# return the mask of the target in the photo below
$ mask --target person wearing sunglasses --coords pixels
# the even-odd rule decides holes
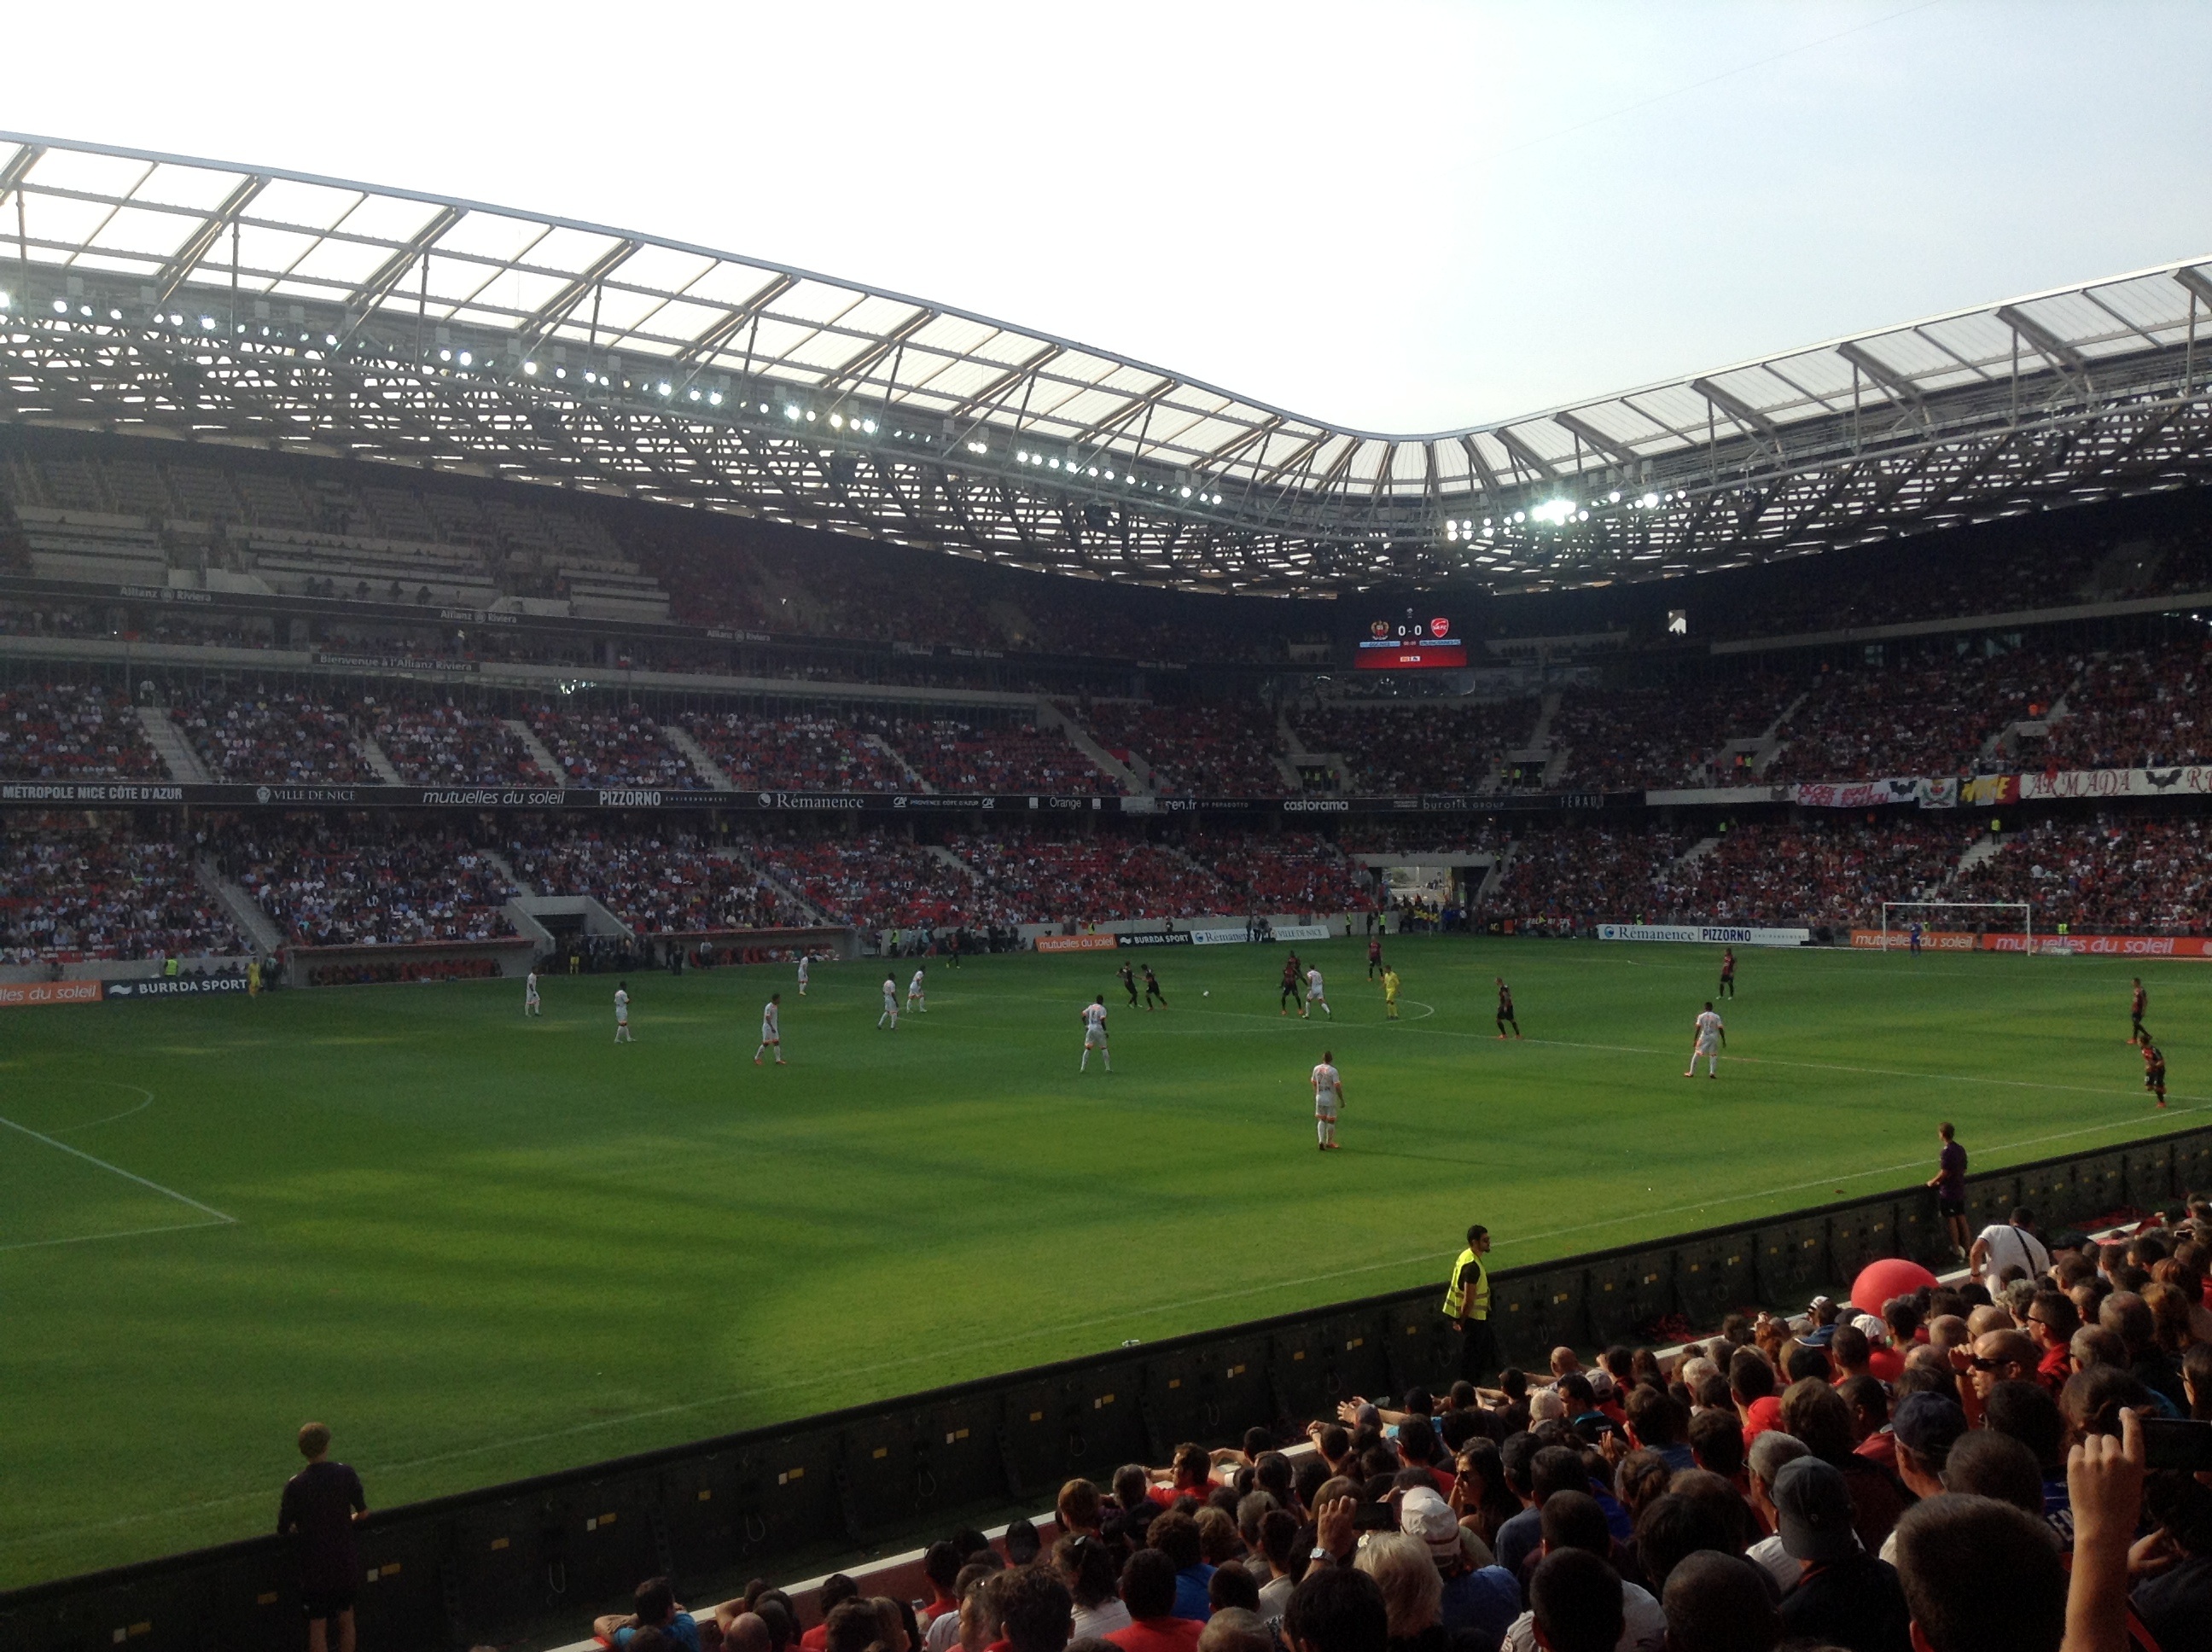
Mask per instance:
[[[1979,1426],[1982,1412],[1990,1392],[2002,1382],[2035,1380],[2039,1357],[2035,1345],[2027,1333],[2016,1329],[1992,1330],[1976,1339],[1969,1347],[1953,1350],[1953,1368],[1969,1378],[1960,1396],[1972,1425]]]

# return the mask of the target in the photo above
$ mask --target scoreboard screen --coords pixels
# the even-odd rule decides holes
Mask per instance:
[[[1465,642],[1455,635],[1451,620],[1440,616],[1422,620],[1411,614],[1398,621],[1374,620],[1357,650],[1356,668],[1364,671],[1465,669],[1468,663]]]

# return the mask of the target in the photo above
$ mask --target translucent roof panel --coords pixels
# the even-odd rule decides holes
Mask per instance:
[[[135,282],[161,306],[216,310],[235,296],[319,305],[319,331],[386,361],[445,347],[421,334],[434,325],[478,361],[520,364],[541,346],[569,351],[597,393],[665,394],[705,421],[685,429],[627,420],[605,446],[532,447],[532,430],[579,428],[573,406],[534,414],[521,397],[555,394],[545,380],[476,386],[471,416],[441,423],[401,404],[353,450],[467,459],[697,498],[719,508],[787,509],[793,499],[852,497],[852,519],[935,533],[919,516],[935,508],[913,466],[939,453],[1031,489],[969,529],[970,551],[1062,531],[1051,491],[1114,476],[1116,500],[1138,500],[1164,554],[1187,568],[1310,566],[1316,546],[1405,543],[1451,521],[1522,507],[1567,489],[1583,497],[1643,489],[1672,501],[1740,477],[1849,464],[1867,441],[1909,424],[1917,440],[1972,442],[1992,421],[2170,393],[2176,361],[2212,352],[2212,286],[2195,260],[1931,317],[1479,427],[1402,435],[1358,430],[1265,404],[1130,357],[973,313],[757,258],[544,214],[275,170],[0,133],[0,245],[33,270]],[[868,474],[904,480],[865,500],[775,427],[786,404],[822,415],[864,404],[887,442]],[[1711,512],[1635,533],[1636,551],[1715,541]],[[341,419],[307,407],[283,416],[366,430],[362,406],[349,401]],[[1492,564],[1560,563],[1525,547],[1483,552]],[[1328,317],[1286,349],[1334,349]]]

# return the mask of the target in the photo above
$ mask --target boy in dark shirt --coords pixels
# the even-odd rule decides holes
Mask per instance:
[[[298,1443],[307,1466],[286,1483],[280,1504],[277,1534],[292,1539],[299,1564],[301,1600],[307,1622],[310,1652],[330,1652],[329,1625],[337,1623],[336,1652],[354,1652],[356,1641],[353,1604],[362,1573],[353,1533],[353,1524],[366,1514],[365,1492],[358,1475],[349,1466],[328,1461],[331,1430],[324,1424],[311,1422],[301,1430]]]
[[[2144,1084],[2156,1097],[2158,1105],[2161,1109],[2167,1106],[2166,1090],[2166,1063],[2162,1053],[2145,1033],[2140,1048],[2145,1066]]]

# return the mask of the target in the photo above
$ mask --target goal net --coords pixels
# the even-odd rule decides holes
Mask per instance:
[[[2020,902],[1886,901],[1881,903],[1881,949],[1909,949],[1917,926],[1924,950],[1979,950],[1984,936],[2014,938],[1997,941],[1998,948],[2033,954],[2036,948],[2030,902]]]

